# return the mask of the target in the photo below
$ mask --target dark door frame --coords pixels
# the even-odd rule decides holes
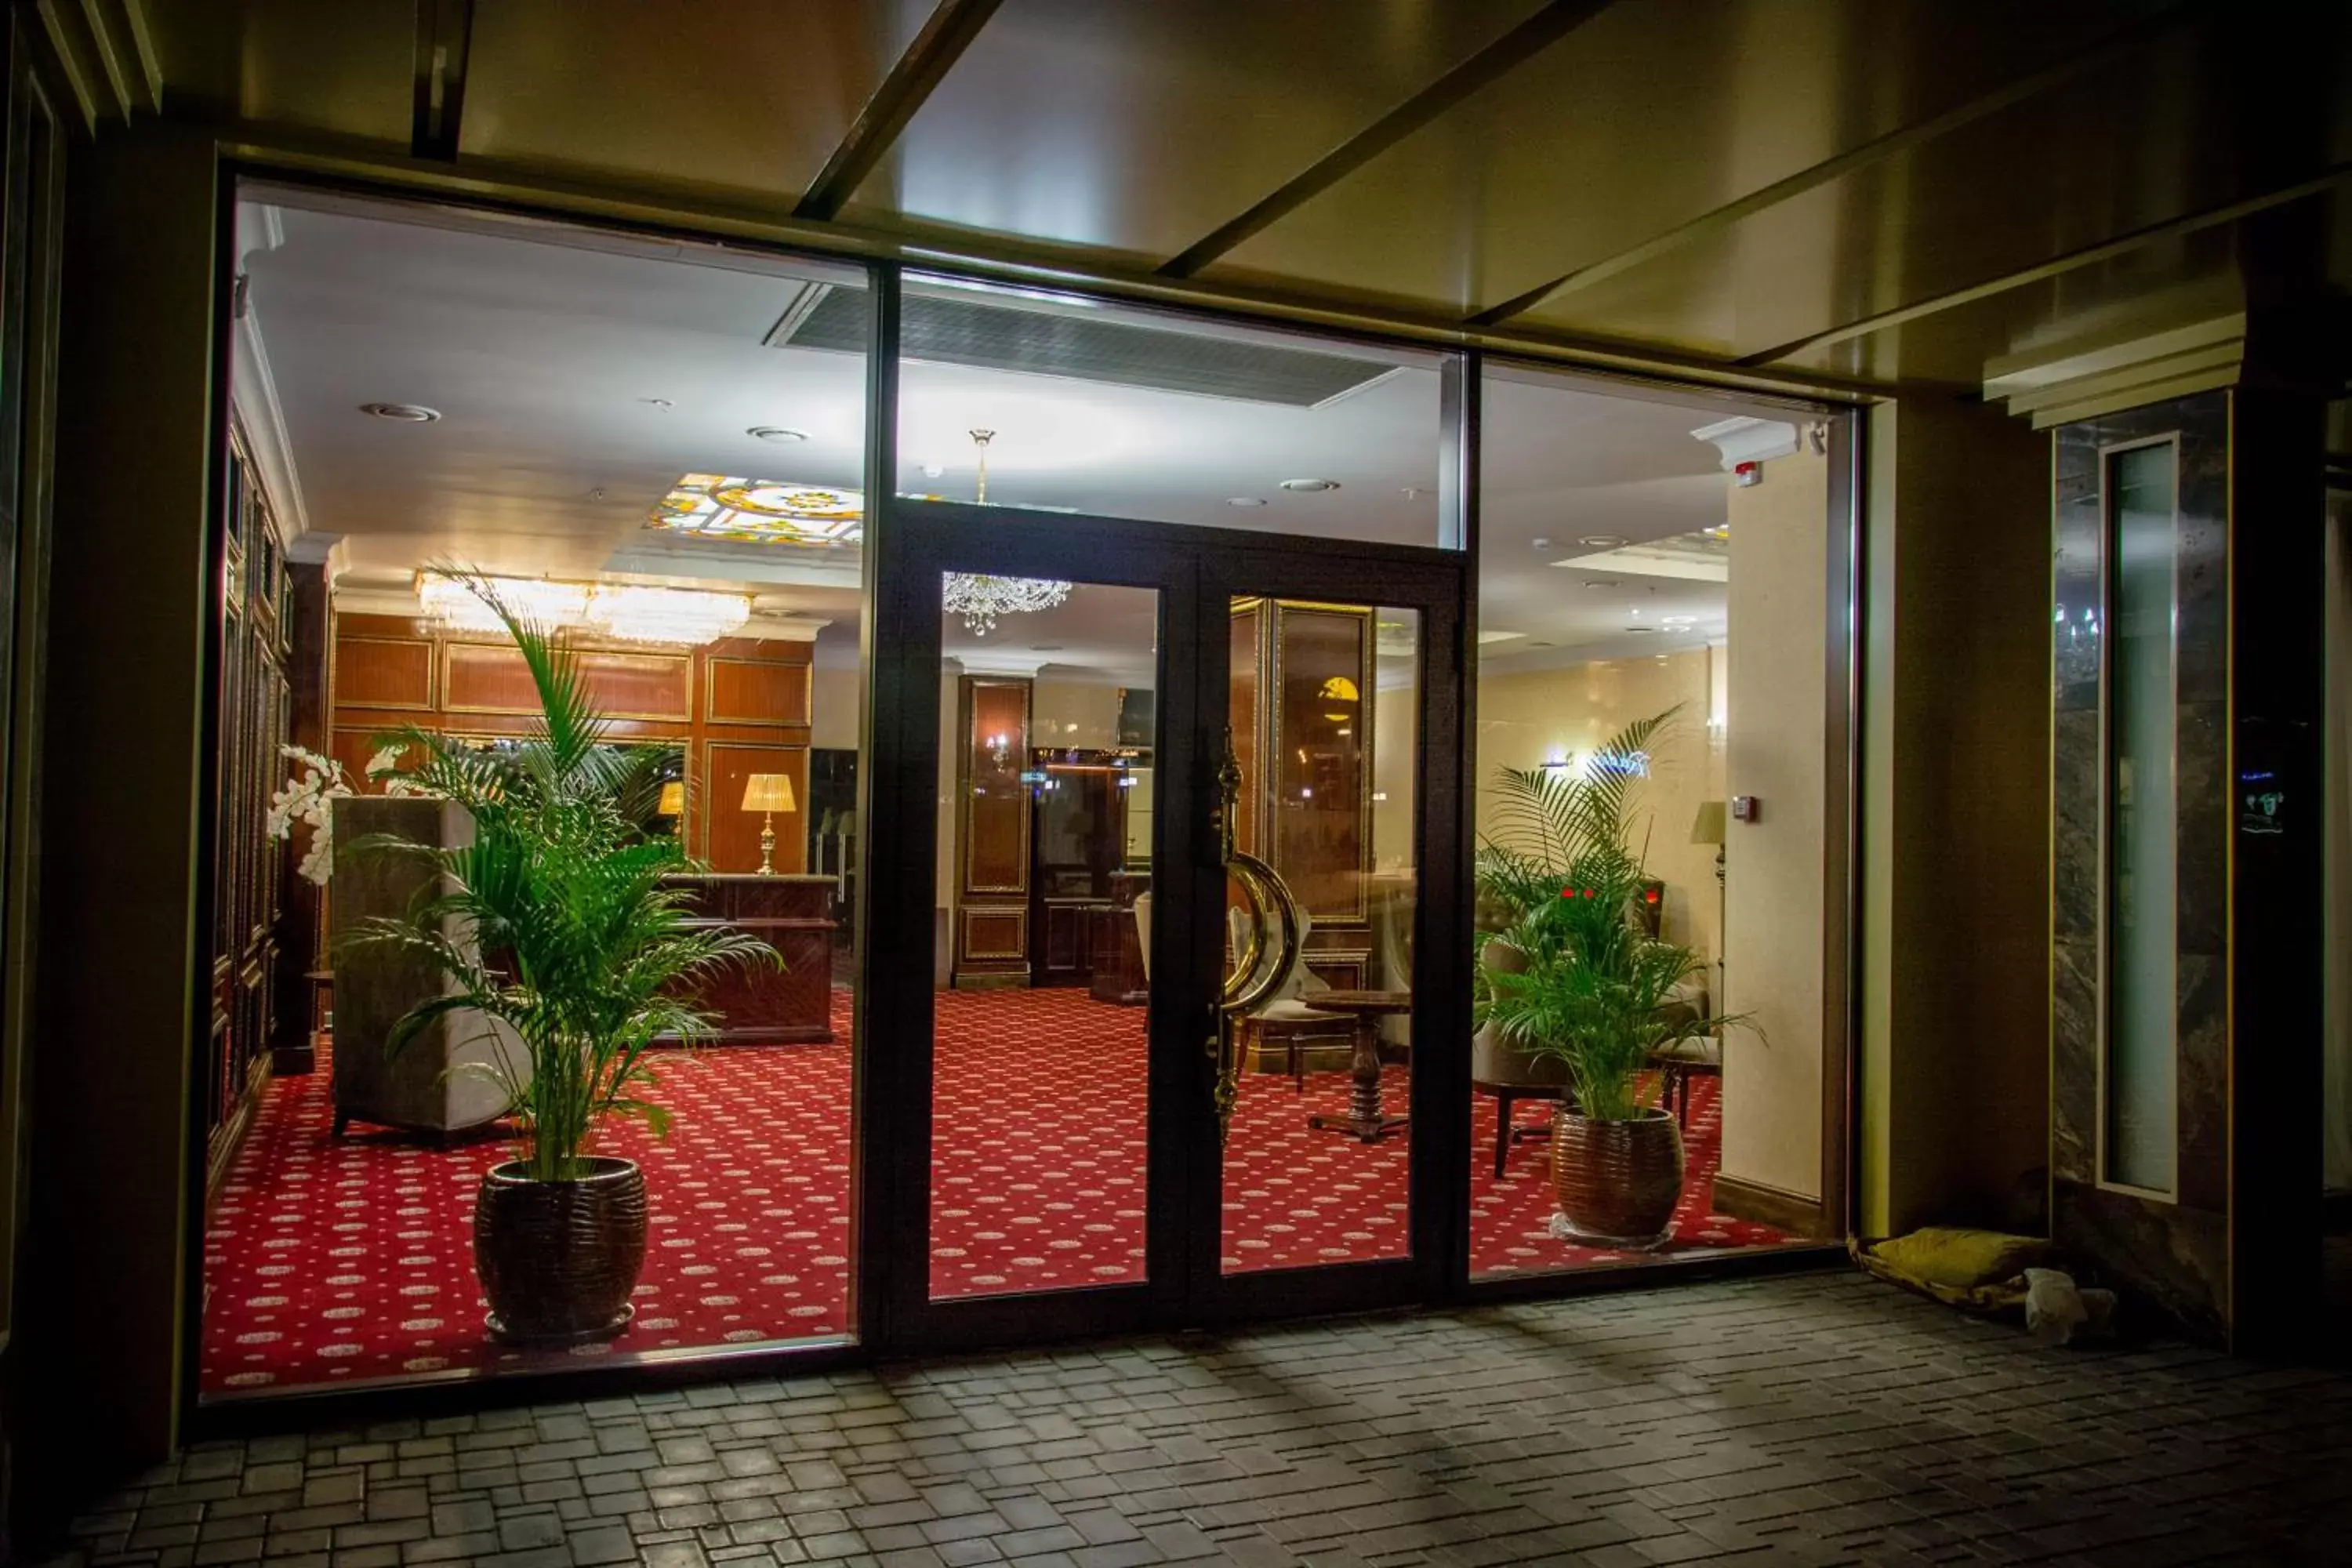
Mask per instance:
[[[1469,1095],[1467,1078],[1469,863],[1460,851],[1468,570],[1461,552],[894,499],[877,550],[870,701],[866,928],[861,1229],[867,1241],[861,1326],[877,1349],[939,1349],[1410,1304],[1447,1295],[1466,1216]],[[1156,741],[1147,1282],[936,1302],[929,1298],[938,784],[940,761],[940,574],[952,569],[1155,589],[1160,594]],[[1230,601],[1240,594],[1340,601],[1412,610],[1420,616],[1415,805],[1416,900],[1410,1258],[1228,1276],[1219,1268],[1222,1166],[1208,1104],[1210,1001],[1222,957],[1223,881],[1208,814],[1227,709]]]

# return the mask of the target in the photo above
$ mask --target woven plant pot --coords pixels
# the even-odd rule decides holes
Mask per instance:
[[[478,1274],[490,1307],[487,1323],[490,1336],[503,1342],[539,1345],[572,1344],[612,1338],[625,1328],[634,1311],[629,1300],[643,1265],[647,1236],[647,1198],[643,1174],[635,1163],[616,1158],[592,1158],[586,1173],[573,1180],[549,1183],[530,1178],[520,1162],[505,1163],[486,1173],[478,1194],[475,1225],[475,1254]]]
[[[1632,1121],[1596,1121],[1562,1107],[1555,1116],[1551,1147],[1554,1195],[1570,1230],[1581,1244],[1645,1250],[1664,1241],[1681,1194],[1685,1158],[1677,1120],[1662,1109],[1646,1109]]]

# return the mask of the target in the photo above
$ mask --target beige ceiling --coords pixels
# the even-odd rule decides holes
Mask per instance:
[[[643,195],[839,230],[856,243],[934,246],[991,263],[1052,263],[1118,285],[1178,280],[1239,302],[1317,306],[1506,342],[1873,384],[1976,383],[1985,362],[2063,332],[2076,310],[2244,300],[2248,255],[2267,252],[2280,211],[2299,211],[2300,250],[2253,270],[2340,286],[2352,278],[2337,214],[2352,157],[2352,6],[2267,7],[2135,0],[65,0],[42,8],[61,57],[80,68],[96,116],[153,112],[236,125],[239,140],[411,170],[436,165],[417,130],[420,80],[455,91],[455,172],[516,192],[534,184]]]

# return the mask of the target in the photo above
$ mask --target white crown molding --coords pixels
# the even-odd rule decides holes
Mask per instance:
[[[233,349],[234,402],[254,461],[289,535],[289,545],[310,532],[306,500],[261,331],[257,310],[248,297],[236,319]]]
[[[1737,416],[1692,430],[1692,437],[1717,446],[1720,456],[1720,468],[1728,472],[1743,463],[1766,461],[1797,452],[1799,431],[1795,423],[1745,416]]]
[[[287,560],[299,563],[324,565],[331,587],[351,566],[346,535],[312,531],[299,535],[286,546]]]

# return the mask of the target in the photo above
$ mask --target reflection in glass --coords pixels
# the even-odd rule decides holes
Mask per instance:
[[[2159,1190],[2170,1188],[2174,1166],[2177,1079],[2175,698],[2174,684],[2178,538],[2175,513],[2175,449],[2169,443],[2120,451],[2111,458],[2108,713],[2108,938],[2107,1023],[2104,1083],[2105,1176],[2113,1183]]]
[[[1408,1257],[1412,911],[1417,889],[1412,816],[1418,675],[1417,617],[1410,611],[1250,597],[1234,601],[1229,716],[1242,783],[1236,805],[1237,846],[1265,858],[1299,906],[1301,946],[1263,1002],[1236,1021],[1237,1091],[1224,1157],[1223,1266],[1229,1273]],[[1252,903],[1228,882],[1228,968],[1251,952]],[[1272,952],[1259,960],[1261,978],[1274,981]]]
[[[1151,692],[1160,604],[1153,591],[1076,584],[1064,603],[1023,617],[1022,633],[1074,656],[1071,662],[1024,660],[1013,675],[1003,645],[948,606],[942,583],[941,851],[937,896],[948,951],[935,1009],[929,1295],[939,1300],[1137,1283],[1145,1279],[1147,977],[1143,962],[1150,887]]]

